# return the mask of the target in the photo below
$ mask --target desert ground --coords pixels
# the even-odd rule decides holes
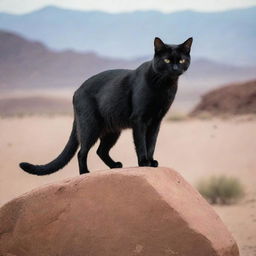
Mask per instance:
[[[250,117],[223,119],[209,119],[205,120],[189,119],[174,121],[164,121],[161,128],[155,155],[161,166],[166,166],[174,169],[181,173],[194,187],[202,177],[221,174],[238,177],[246,189],[245,197],[236,204],[227,206],[213,206],[237,241],[241,252],[241,256],[251,256],[256,255],[256,188],[255,184],[256,164],[255,150],[256,146],[256,119]],[[52,175],[39,177],[27,174],[18,167],[18,162],[25,161],[37,164],[44,164],[53,159],[63,148],[68,138],[72,124],[72,116],[29,116],[21,118],[0,118],[0,206],[13,198],[42,185],[58,181],[70,177],[78,176],[78,166],[76,157],[63,169]],[[112,157],[116,160],[121,161],[125,167],[133,166],[137,164],[131,132],[126,129],[111,152]],[[88,162],[91,171],[107,169],[95,153],[98,142],[90,152]]]

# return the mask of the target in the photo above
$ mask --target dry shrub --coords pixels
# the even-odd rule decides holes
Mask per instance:
[[[175,122],[184,121],[188,119],[188,116],[186,114],[178,112],[173,112],[167,117],[167,121],[173,121]]]
[[[208,200],[211,204],[230,204],[235,202],[239,199],[244,195],[244,189],[242,185],[238,179],[233,177],[227,177],[223,175],[219,176],[213,176],[207,179],[201,180],[198,184],[197,186],[198,190],[202,196]]]

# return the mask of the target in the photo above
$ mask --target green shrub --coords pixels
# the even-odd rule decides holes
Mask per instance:
[[[239,199],[244,195],[244,190],[242,185],[239,181],[239,180],[233,177],[227,177],[223,175],[221,176],[213,176],[207,179],[201,180],[198,184],[197,186],[198,190],[202,196],[208,200],[211,204],[228,204],[233,203]]]

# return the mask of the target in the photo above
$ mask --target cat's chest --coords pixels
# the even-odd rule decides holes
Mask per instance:
[[[170,107],[174,99],[176,92],[176,90],[167,90],[163,92],[151,92],[147,95],[142,103],[144,103],[141,114],[143,118],[145,121],[155,119],[160,119],[166,114]]]
[[[144,110],[146,114],[153,117],[157,117],[162,115],[163,114],[169,109],[171,102],[171,97],[168,97],[168,95],[164,95],[160,96],[158,95],[154,95],[156,96],[151,97],[149,101],[147,103]]]

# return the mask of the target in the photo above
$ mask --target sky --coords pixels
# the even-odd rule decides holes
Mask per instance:
[[[158,10],[164,12],[172,12],[180,10],[185,10],[189,9],[193,10],[210,12],[211,11],[220,11],[229,9],[244,8],[252,6],[256,6],[256,0],[0,0],[0,12],[16,13],[18,14],[31,12],[31,11],[42,8],[46,6],[52,5],[70,9],[87,10],[98,10],[110,12],[122,12],[138,10]]]

